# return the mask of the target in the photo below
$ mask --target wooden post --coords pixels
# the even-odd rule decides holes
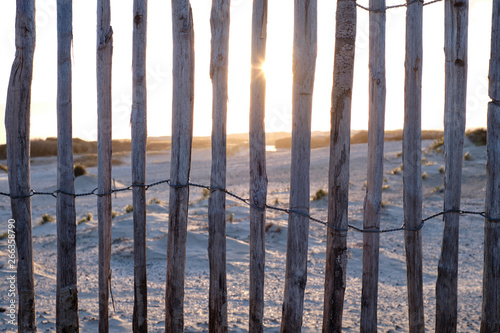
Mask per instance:
[[[445,187],[444,210],[460,209],[462,163],[465,126],[466,97],[467,89],[467,47],[468,25],[468,0],[445,0],[445,95],[444,130],[445,168]],[[444,225],[442,249],[438,267],[438,273],[436,285],[436,332],[456,332],[457,318],[457,293],[459,222],[459,213],[446,213],[444,217]]]
[[[289,209],[299,211],[305,214],[309,214],[310,186],[309,178],[310,158],[311,123],[312,100],[317,49],[317,0],[294,0],[294,26],[293,59],[292,118],[293,116],[292,137],[290,199]],[[304,293],[307,280],[307,262],[309,219],[302,215],[293,212],[289,215],[288,224],[286,265],[284,299],[281,324],[281,332],[300,332],[302,324]]]
[[[227,332],[228,328],[227,317],[227,293],[226,270],[226,243],[225,220],[225,192],[217,189],[225,189],[226,183],[226,124],[228,89],[228,54],[229,48],[230,0],[213,0],[210,19],[212,32],[210,75],[213,87],[212,108],[212,149],[211,186],[208,211],[209,225],[209,238],[208,251],[210,271],[209,304],[209,332]]]
[[[351,107],[355,48],[357,11],[356,0],[337,0],[334,74],[332,96],[329,173],[328,220],[326,254],[325,287],[323,322],[323,332],[342,332],[342,317],[346,284],[347,249],[348,207],[349,177],[350,136]]]
[[[489,103],[488,110],[487,145],[487,183],[485,209],[487,215],[494,218],[500,218],[500,179],[500,56],[500,32],[498,28],[500,24],[500,5],[499,1],[493,1],[493,8],[490,67],[489,74],[489,95],[492,101]],[[500,331],[500,254],[498,243],[500,245],[500,223],[485,219],[483,290],[481,325],[481,333],[494,332]]]
[[[184,328],[183,304],[184,300],[184,285],[189,196],[189,187],[185,185],[189,182],[193,126],[194,92],[194,65],[195,61],[194,40],[194,23],[189,0],[173,0],[172,4],[173,54],[173,83],[172,122],[172,148],[170,176],[171,183],[169,205],[169,221],[167,254],[166,309],[165,332],[183,332]]]
[[[406,228],[414,229],[420,226],[422,218],[422,188],[421,165],[421,101],[423,48],[422,43],[422,22],[423,2],[408,3],[406,18],[406,46],[405,69],[405,115],[403,139],[403,188],[404,220]],[[422,265],[422,238],[421,231],[413,231],[405,230],[405,240],[407,277],[409,332],[416,333],[425,332],[423,294]]]
[[[72,140],[72,71],[71,58],[72,32],[72,1],[64,0],[57,0],[58,66],[57,111],[58,126],[57,149],[58,165],[57,169],[58,179],[58,189],[68,193],[75,193],[74,180]],[[56,303],[56,324],[57,332],[74,332],[79,330],[78,314],[77,275],[76,234],[76,222],[75,197],[71,194],[59,193],[57,197],[57,210],[56,214],[57,226],[57,280]]]
[[[365,230],[371,230],[376,232],[364,232],[363,237],[363,263],[362,286],[361,315],[360,332],[377,332],[377,312],[379,257],[379,234],[381,206],[383,175],[384,129],[386,89],[385,66],[385,0],[370,0],[370,8],[369,19],[370,32],[369,39],[369,69],[370,73],[369,84],[369,119],[368,142],[368,165],[366,198],[365,196],[363,226]]]
[[[264,298],[265,258],[265,208],[267,197],[267,184],[265,138],[265,110],[266,80],[262,66],[265,62],[267,35],[267,0],[255,0],[253,4],[252,25],[251,75],[250,94],[250,130],[249,134],[250,146],[250,203],[256,207],[250,207],[250,257],[249,332],[263,332]]]
[[[110,0],[98,0],[97,7],[97,97],[98,119],[98,197],[97,201],[98,209],[99,253],[99,332],[104,333],[109,331],[108,318],[109,291],[111,276],[110,268],[111,248],[111,228],[112,224],[111,211],[111,179],[112,131],[111,112],[112,107],[111,90],[113,34],[110,24]]]
[[[35,0],[30,0],[16,2],[16,19],[15,36],[16,52],[10,75],[5,113],[6,140],[9,186],[11,201],[12,216],[15,221],[15,238],[17,249],[17,284],[19,304],[18,309],[18,332],[36,332],[35,299],[32,234],[30,187],[30,123],[31,89],[33,70],[33,61],[36,37],[35,30]]]
[[[132,164],[132,184],[137,185],[144,185],[146,181],[146,153],[147,131],[147,102],[146,69],[147,23],[147,0],[134,0],[133,5],[133,56],[132,60],[133,78],[132,83],[133,85],[131,123],[132,150],[131,154]],[[134,244],[134,297],[133,332],[147,332],[147,279],[146,256],[146,189],[142,186],[134,186],[133,191]]]

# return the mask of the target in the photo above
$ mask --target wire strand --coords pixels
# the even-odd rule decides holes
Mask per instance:
[[[305,212],[299,210],[282,208],[266,204],[265,207],[259,207],[255,205],[248,199],[242,197],[224,188],[189,182],[185,184],[172,184],[169,178],[148,184],[132,184],[129,186],[112,190],[108,192],[98,193],[98,187],[91,192],[77,193],[70,193],[59,189],[52,192],[39,192],[31,189],[29,194],[21,195],[11,195],[8,193],[0,192],[0,196],[6,196],[15,200],[28,198],[36,195],[51,196],[56,198],[59,193],[75,197],[81,197],[94,195],[100,197],[110,195],[119,192],[131,191],[135,188],[140,187],[144,188],[146,191],[151,188],[157,186],[167,183],[172,189],[179,189],[189,187],[195,187],[207,189],[211,191],[221,191],[251,207],[260,211],[264,211],[267,209],[278,211],[288,214],[296,214],[307,218],[312,221],[333,229],[338,232],[347,232],[349,229],[361,233],[385,233],[401,231],[411,231],[416,232],[421,230],[427,221],[442,215],[450,213],[457,213],[461,215],[478,215],[492,222],[500,222],[500,218],[495,218],[488,215],[483,211],[483,212],[454,209],[449,209],[436,213],[421,220],[420,225],[414,228],[406,227],[405,222],[401,227],[384,229],[374,228],[367,229],[358,227],[351,224],[347,224],[347,228],[342,228],[328,223],[316,218]]]

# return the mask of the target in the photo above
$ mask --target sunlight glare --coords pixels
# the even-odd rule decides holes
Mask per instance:
[[[264,61],[261,66],[261,69],[267,79],[268,76],[268,67],[266,62]]]

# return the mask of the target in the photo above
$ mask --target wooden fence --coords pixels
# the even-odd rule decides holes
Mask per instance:
[[[317,0],[294,0],[292,157],[285,284],[281,332],[300,332],[306,284],[309,222],[309,177],[312,99],[317,47]],[[357,6],[356,0],[338,0],[331,119],[328,216],[323,331],[340,333],[346,283],[351,98],[352,94]],[[194,26],[189,0],[172,0],[173,44],[173,68],[172,139],[165,309],[165,331],[179,332],[184,330],[184,283],[193,119],[194,81]],[[7,156],[12,216],[15,221],[18,254],[19,332],[36,332],[32,238],[29,139],[30,101],[35,43],[35,0],[17,1],[16,34],[16,55],[12,68],[6,107]],[[445,225],[436,289],[436,332],[456,332],[457,316],[457,269],[462,153],[464,136],[467,75],[468,0],[445,0],[445,55],[446,59],[445,132]],[[408,1],[406,5],[405,116],[403,147],[404,212],[410,332],[424,332],[424,316],[422,266],[421,99],[422,77],[422,25],[423,1]],[[57,284],[56,319],[58,332],[73,332],[79,330],[76,266],[76,232],[72,142],[71,87],[72,0],[58,0],[58,99]],[[228,332],[225,230],[226,136],[230,0],[213,0],[211,16],[212,45],[210,74],[213,84],[212,163],[208,220],[210,278],[209,301],[209,332]],[[386,82],[385,69],[385,0],[370,0],[370,10],[369,111],[367,185],[363,224],[363,283],[360,327],[362,332],[377,332],[377,297]],[[250,103],[250,253],[249,332],[262,332],[264,328],[265,230],[267,186],[264,121],[266,84],[262,68],[266,56],[267,0],[253,0]],[[147,12],[147,0],[134,0],[133,35],[132,173],[134,228],[134,299],[133,332],[147,332],[147,313],[145,176],[147,100],[145,67]],[[487,184],[485,220],[483,304],[480,332],[500,332],[500,253],[497,248],[500,237],[500,179],[497,174],[500,167],[500,3],[494,0],[489,89]],[[111,74],[113,42],[109,0],[98,0],[97,9],[98,185],[97,197],[99,230],[99,332],[107,332],[111,245]]]

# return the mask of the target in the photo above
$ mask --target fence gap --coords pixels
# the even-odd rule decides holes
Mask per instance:
[[[295,210],[309,215],[310,187],[309,172],[310,168],[311,122],[312,101],[317,49],[317,0],[295,0],[294,9],[293,76],[292,101],[292,116],[293,122],[292,131],[291,171],[290,194],[290,210]],[[281,323],[281,332],[300,332],[302,324],[304,295],[307,279],[307,259],[309,224],[309,219],[303,215],[291,212],[288,219],[287,247],[284,298]]]
[[[265,260],[265,209],[267,197],[267,184],[265,140],[265,121],[266,80],[262,66],[265,62],[266,54],[267,32],[267,0],[257,0],[253,1],[252,30],[251,71],[250,98],[250,122],[249,133],[250,155],[250,201],[251,205],[250,210],[250,255],[249,332],[263,332],[264,300]]]
[[[112,69],[113,33],[110,24],[110,0],[98,0],[97,5],[97,98],[98,120],[98,194],[97,202],[98,210],[99,254],[99,333],[108,332],[109,328],[108,318],[109,292],[111,277],[110,265],[111,253],[111,233],[112,221],[111,212],[112,208],[111,193],[111,185],[112,130],[111,112],[112,106]]]
[[[57,0],[58,72],[57,99],[57,121],[58,125],[57,148],[58,165],[57,165],[58,189],[67,193],[75,193],[74,180],[72,138],[72,66],[71,62],[72,28],[72,1]],[[76,241],[76,220],[75,199],[74,195],[59,192],[57,196],[56,212],[57,230],[57,278],[56,301],[56,327],[58,332],[79,331],[78,312],[77,266]]]
[[[323,332],[341,332],[344,300],[346,284],[348,209],[349,173],[351,118],[351,106],[354,68],[357,9],[355,0],[339,0],[337,4],[334,73],[332,96],[330,143],[328,203],[328,220],[326,254],[325,287],[323,321]]]
[[[170,180],[171,182],[169,202],[169,218],[167,256],[166,312],[165,328],[166,332],[184,332],[184,315],[183,310],[187,228],[188,218],[189,187],[185,185],[189,182],[193,128],[194,88],[194,57],[195,53],[194,44],[194,23],[189,0],[173,0],[172,5],[173,39],[173,81],[172,124],[172,138]]]
[[[209,332],[227,332],[228,328],[227,317],[227,292],[226,267],[225,194],[224,190],[226,185],[226,125],[228,90],[228,57],[230,13],[230,0],[213,0],[210,19],[212,39],[211,46],[211,53],[210,76],[212,80],[213,91],[212,104],[212,145],[211,186],[208,210],[209,226],[209,238],[208,251],[210,270],[209,305]]]
[[[404,224],[406,228],[413,229],[419,228],[422,218],[422,188],[421,165],[421,99],[422,77],[422,60],[423,56],[422,33],[423,2],[416,2],[407,6],[406,23],[405,85],[405,111],[403,139],[403,190]],[[423,293],[422,266],[422,231],[404,230],[406,257],[408,305],[409,333],[425,332]]]
[[[466,96],[467,90],[467,47],[468,25],[468,0],[445,0],[445,95],[444,128],[445,174],[444,210],[460,210],[462,162],[465,127]],[[444,227],[441,254],[438,266],[438,273],[436,285],[436,318],[435,329],[437,333],[456,331],[457,323],[457,290],[459,226],[459,213],[446,213],[444,217]]]
[[[385,65],[385,31],[386,25],[385,0],[370,0],[370,9],[369,16],[370,33],[369,38],[369,114],[367,187],[364,205],[364,212],[363,225],[364,229],[379,230],[380,226],[381,202],[383,179],[384,131],[386,88]],[[380,236],[378,232],[364,232],[363,237],[363,263],[362,286],[361,317],[360,332],[377,332],[377,309],[378,287],[379,257],[379,240]]]
[[[146,63],[147,28],[147,0],[134,0],[133,5],[133,48],[132,67],[133,71],[132,90],[131,135],[132,183],[142,185],[146,183],[146,155],[147,133],[147,108]],[[133,202],[134,240],[134,295],[133,332],[147,332],[147,279],[146,256],[146,195],[144,186],[136,186],[132,188]]]
[[[500,207],[498,203],[500,202],[500,152],[500,32],[497,28],[500,24],[500,3],[494,0],[493,5],[490,66],[489,73],[489,95],[491,99],[488,105],[487,148],[487,178],[485,212],[487,216],[498,218],[500,215]],[[500,242],[500,223],[485,219],[484,236],[484,260],[482,314],[481,319],[481,333],[500,331],[500,289],[500,254],[498,250],[498,245]]]
[[[30,124],[31,86],[33,74],[33,61],[36,37],[35,32],[35,0],[29,0],[16,2],[16,14],[15,35],[16,55],[12,66],[8,88],[5,115],[6,141],[9,187],[11,198],[12,217],[15,221],[15,238],[17,249],[17,286],[19,299],[18,312],[18,332],[36,332],[35,298],[31,208],[30,188]]]

